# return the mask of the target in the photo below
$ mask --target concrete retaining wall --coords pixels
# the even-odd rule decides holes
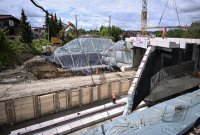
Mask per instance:
[[[60,91],[55,91],[55,92],[43,95],[36,95],[34,96],[15,99],[3,101],[0,102],[0,125],[5,124],[11,124],[16,123],[35,118],[65,110],[66,110],[84,105],[90,104],[98,101],[110,98],[113,91],[114,91],[120,95],[125,94],[127,94],[129,88],[131,84],[131,80],[123,80],[119,82],[111,82],[104,84],[91,87],[81,87],[79,88]]]

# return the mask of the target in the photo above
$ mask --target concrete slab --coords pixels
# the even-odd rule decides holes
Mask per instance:
[[[26,132],[26,129],[24,128],[22,128],[11,132],[11,135],[20,135],[18,134],[22,133]]]
[[[192,102],[190,102],[189,108],[185,109],[175,110],[176,106],[185,106],[184,102],[180,102],[181,100],[186,102],[187,104],[187,100],[194,96],[196,93],[194,92],[192,93],[188,93],[183,96],[178,97],[161,103],[155,105],[147,109],[143,108],[141,108],[146,110],[140,111],[135,111],[129,115],[127,116],[121,117],[107,124],[104,124],[104,128],[105,134],[120,134],[124,135],[131,134],[142,134],[142,135],[159,133],[168,135],[173,134],[185,134],[183,130],[187,127],[188,127],[199,118],[200,114],[200,101],[198,98],[198,103]],[[102,129],[99,124],[99,127],[95,128],[92,129],[85,133],[83,134],[87,135],[98,134],[102,134]],[[174,111],[172,112],[171,111],[171,106]],[[174,113],[176,110],[177,111],[178,112]],[[176,99],[179,98],[179,101]],[[165,112],[164,116],[163,112]],[[200,91],[200,88],[199,90],[196,91]],[[167,105],[167,110],[166,108]]]
[[[69,125],[72,131],[74,131],[82,128],[83,126],[82,122],[79,120],[69,123]]]
[[[104,112],[99,114],[103,117],[104,117],[104,120],[108,119],[110,116],[108,112]]]
[[[43,135],[43,133],[35,133],[37,134],[33,134],[36,135]]]
[[[102,106],[105,108],[109,108],[115,106],[111,101],[110,103],[108,103]],[[118,102],[117,100],[116,102]]]
[[[52,129],[44,131],[43,133],[42,131],[42,135],[54,135],[59,133],[57,132],[56,128],[52,128]]]
[[[73,114],[72,114],[64,116],[65,121],[66,120],[69,120],[75,118],[77,118],[78,114],[77,116],[77,113]]]
[[[66,120],[65,117],[61,117],[59,118],[53,119],[53,121],[54,123],[58,123]]]
[[[120,99],[116,101],[119,103],[127,103],[127,97],[123,98]]]
[[[113,109],[108,111],[109,117],[113,117],[119,115],[123,113],[123,111],[117,108]]]
[[[127,102],[127,98],[124,98],[117,100],[117,104],[110,103],[86,110],[80,112],[79,111],[80,115],[77,115],[77,113],[72,114],[68,115],[48,121],[44,122],[21,129],[19,130],[30,131],[35,130],[40,128],[44,128],[51,125],[68,120],[76,118],[74,122],[53,128],[37,134],[66,134],[73,131],[77,130],[81,128],[86,127],[91,125],[102,121],[112,117],[115,116],[116,116],[122,113],[124,109],[124,106],[118,107],[108,111],[91,115],[91,117],[82,118],[81,116],[84,116],[84,114],[93,113],[99,110],[100,110],[114,106],[118,104],[125,103]]]
[[[95,123],[94,119],[91,118],[93,117],[86,117],[88,118],[81,119],[81,121],[84,126],[85,127],[89,126]]]
[[[89,109],[88,109],[84,111],[91,112],[96,111],[104,109],[104,105],[102,105]]]
[[[95,114],[97,115],[91,116],[95,123],[98,123],[104,120],[104,116],[100,114]]]
[[[40,127],[45,127],[50,126],[54,124],[53,120],[48,120],[50,121],[47,121],[40,123]]]
[[[70,128],[69,124],[67,124],[57,127],[56,128],[57,131],[59,135],[67,134],[71,132],[71,126]]]
[[[26,131],[31,131],[36,130],[40,128],[41,128],[40,124],[36,124],[34,125],[33,125],[26,127]]]

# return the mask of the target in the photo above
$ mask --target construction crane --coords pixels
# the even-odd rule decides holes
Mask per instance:
[[[146,35],[147,21],[147,6],[148,0],[142,0],[142,7],[141,20],[141,35],[144,36]]]
[[[182,26],[180,25],[180,21],[178,12],[176,2],[177,1],[173,0],[173,5],[175,9],[179,25],[177,26],[160,26],[160,24],[162,20],[164,14],[168,5],[169,1],[169,0],[166,1],[165,7],[162,13],[158,26],[147,27],[147,6],[148,0],[142,0],[142,6],[141,21],[141,34],[142,36],[146,36],[147,32],[147,29],[159,29],[161,28],[166,30],[166,28],[174,28],[185,29],[183,30],[187,29],[187,26]]]

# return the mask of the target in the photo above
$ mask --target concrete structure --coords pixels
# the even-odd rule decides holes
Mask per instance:
[[[124,106],[127,100],[127,98],[124,98],[117,100],[117,104],[110,103],[89,109],[79,112],[61,117],[33,125],[22,128],[11,132],[11,135],[15,135],[22,134],[20,135],[26,134],[30,134],[28,135],[35,134],[60,134],[66,134],[77,130],[94,124],[108,119],[122,114],[124,109]]]
[[[191,93],[186,94],[170,100],[163,102],[151,107],[139,112],[134,112],[126,117],[122,117],[112,121],[111,123],[103,125],[102,126],[89,131],[84,134],[86,135],[119,135],[117,134],[124,135],[133,135],[138,134],[142,135],[157,134],[167,135],[176,134],[187,134],[188,132],[191,128],[196,122],[198,124],[200,117],[200,89],[197,90]]]
[[[196,39],[182,38],[166,38],[164,39],[156,37],[157,38],[150,38],[149,41],[149,45],[162,47],[167,48],[186,48],[186,45],[189,44],[193,44],[200,45],[200,39]]]
[[[52,80],[34,81],[34,82],[18,84],[0,84],[0,124],[16,123],[35,118],[73,108],[110,98],[113,91],[120,95],[126,94],[130,86],[131,80],[136,71],[127,71],[122,73],[118,72],[119,73],[112,73],[96,75],[93,75],[95,85],[93,84],[90,76],[82,77],[63,78]]]
[[[157,38],[150,38],[148,41],[148,47],[141,62],[128,93],[128,102],[125,110],[124,115],[130,114],[138,105],[141,101],[145,100],[154,102],[154,101],[162,99],[187,90],[197,86],[200,84],[200,80],[193,75],[200,71],[200,40],[198,39],[187,39],[169,38],[165,39]],[[145,48],[146,44],[146,39],[139,37],[137,38],[131,38],[126,40],[136,46],[137,50],[139,45],[141,48]],[[172,83],[168,85],[164,86],[160,86],[156,91],[155,85],[163,80],[172,78],[173,77],[178,78],[186,76],[187,74],[188,78],[182,78],[178,80],[176,79],[171,82],[176,81],[177,85]],[[148,95],[149,97],[145,99]]]

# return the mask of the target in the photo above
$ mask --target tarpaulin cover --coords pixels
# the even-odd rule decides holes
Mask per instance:
[[[106,50],[102,52],[102,57],[103,55],[102,60],[103,60],[102,62],[108,65],[112,66],[116,66],[120,68],[120,67],[125,66],[130,67],[132,66],[133,54],[130,48],[126,42],[124,41],[119,41],[112,46]]]
[[[51,62],[52,62],[62,66],[63,68],[74,69],[80,69],[86,67],[90,67],[91,69],[91,66],[98,67],[98,65],[101,67],[106,65],[104,64],[102,64],[102,55],[100,54],[103,50],[104,51],[114,45],[114,42],[111,41],[113,40],[101,38],[78,38],[66,44],[62,47],[57,48],[52,55],[45,58]]]

